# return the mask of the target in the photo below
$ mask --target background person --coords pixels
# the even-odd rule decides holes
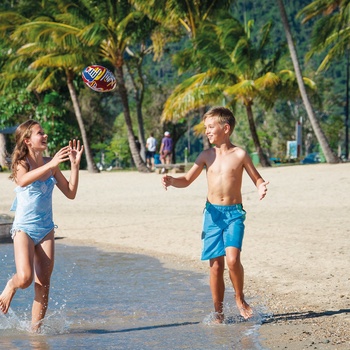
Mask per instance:
[[[173,145],[173,141],[170,135],[170,131],[166,131],[162,140],[160,149],[159,154],[160,152],[160,159],[162,164],[171,164],[172,160]]]
[[[153,133],[150,133],[150,137],[147,139],[146,144],[146,165],[152,170],[154,169],[154,165],[155,165],[154,159],[156,151],[157,142],[155,138]]]

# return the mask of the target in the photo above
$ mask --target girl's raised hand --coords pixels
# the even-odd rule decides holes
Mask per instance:
[[[61,148],[54,156],[51,161],[54,166],[55,167],[59,165],[59,164],[69,160],[70,158],[70,147],[68,146]]]
[[[81,160],[82,152],[83,154],[84,149],[83,145],[80,144],[80,140],[76,140],[74,139],[70,141],[69,142],[69,158],[71,162],[72,165],[79,165]]]

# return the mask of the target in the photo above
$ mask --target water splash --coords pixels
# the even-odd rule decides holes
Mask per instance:
[[[72,323],[68,319],[64,309],[56,310],[51,313],[48,313],[43,321],[39,331],[35,334],[42,335],[55,335],[68,333]],[[10,307],[6,315],[1,314],[0,319],[0,334],[6,330],[6,334],[9,334],[8,331],[15,333],[21,332],[28,333],[33,333],[31,325],[31,321],[27,314],[28,313],[19,314],[21,313],[16,314]]]
[[[33,287],[17,292],[8,315],[0,315],[0,328],[1,350],[10,350],[17,348],[32,350],[37,349],[109,348],[125,350],[141,349],[145,350],[162,349],[191,349],[195,350],[222,349],[261,350],[258,339],[258,331],[266,313],[258,297],[254,300],[248,300],[254,311],[254,317],[247,322],[241,317],[235,305],[233,293],[224,295],[229,302],[224,305],[226,319],[222,325],[212,326],[213,314],[206,316],[212,305],[209,288],[206,275],[190,271],[172,270],[164,267],[158,260],[148,257],[134,254],[106,253],[87,247],[71,247],[57,244],[56,262],[51,285],[49,308],[39,335],[30,333],[31,306],[33,298]],[[10,273],[13,265],[10,261],[13,247],[1,244],[0,253],[8,254],[0,278],[1,287],[5,282],[3,278]]]

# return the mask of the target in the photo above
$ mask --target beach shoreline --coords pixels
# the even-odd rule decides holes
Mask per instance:
[[[270,182],[268,194],[263,201],[259,201],[257,192],[249,178],[244,176],[242,191],[244,207],[247,212],[246,229],[242,253],[242,261],[245,268],[245,292],[247,299],[256,298],[274,315],[260,327],[261,343],[267,349],[350,349],[350,300],[349,289],[350,219],[349,211],[350,203],[350,163],[332,165],[324,164],[266,168],[258,168],[263,177]],[[59,243],[91,246],[108,251],[118,251],[149,255],[157,258],[167,267],[191,270],[208,273],[208,262],[200,262],[202,212],[206,196],[206,180],[204,171],[191,186],[185,189],[169,188],[167,192],[160,186],[161,175],[132,172],[105,172],[95,175],[82,170],[77,198],[70,202],[56,189],[53,195],[54,219],[58,227],[56,234]],[[0,172],[0,214],[7,214],[14,198],[14,185],[8,178],[8,174]]]

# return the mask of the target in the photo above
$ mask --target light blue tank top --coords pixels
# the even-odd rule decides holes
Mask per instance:
[[[14,238],[15,233],[19,230],[23,231],[33,239],[36,246],[55,226],[53,221],[52,206],[52,193],[56,183],[58,183],[52,174],[48,179],[44,181],[38,180],[24,187],[17,186],[15,189],[16,197],[10,210],[16,212],[11,232]]]

